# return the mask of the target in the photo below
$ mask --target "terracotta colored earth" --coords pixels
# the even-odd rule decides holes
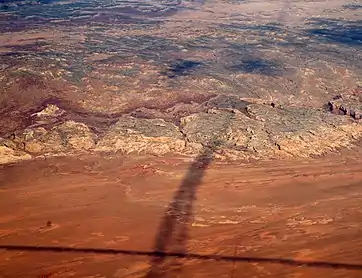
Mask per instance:
[[[2,166],[0,173],[1,190],[0,217],[0,277],[208,277],[212,275],[216,277],[362,277],[362,237],[361,233],[362,169],[360,165],[361,153],[355,150],[344,154],[315,159],[289,162],[280,161],[228,164],[212,161],[211,154],[203,153],[194,161],[176,157],[153,158],[147,157],[93,156],[57,158],[29,161],[18,164]]]
[[[272,0],[196,0],[2,0],[0,4],[0,278],[16,277],[99,277],[122,278],[193,277],[362,278],[362,169],[361,165],[362,115],[362,5],[355,0]]]

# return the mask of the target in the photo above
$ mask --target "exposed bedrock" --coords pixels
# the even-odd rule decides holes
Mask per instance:
[[[195,156],[205,149],[211,149],[216,158],[237,160],[242,159],[264,159],[294,157],[306,157],[331,152],[341,147],[350,147],[362,134],[362,126],[359,120],[361,101],[359,92],[353,92],[344,96],[338,96],[328,103],[332,112],[345,110],[349,113],[332,113],[324,109],[288,107],[259,99],[243,99],[235,96],[221,95],[200,104],[180,104],[164,111],[148,111],[154,117],[146,118],[144,114],[140,118],[133,112],[120,116],[101,132],[95,132],[93,125],[80,120],[76,121],[65,116],[71,112],[63,110],[52,104],[48,104],[44,109],[31,115],[31,124],[21,132],[11,134],[0,140],[0,163],[7,163],[43,155],[48,156],[98,152],[118,152],[126,154],[143,154],[162,155],[173,153]]]

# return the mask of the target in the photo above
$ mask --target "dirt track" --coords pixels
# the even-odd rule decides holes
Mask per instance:
[[[52,251],[0,250],[0,277],[70,277],[207,277],[211,275],[218,277],[362,277],[361,203],[362,195],[362,169],[360,165],[360,154],[346,155],[296,162],[271,162],[227,165],[202,158],[193,163],[180,158],[135,158],[131,160],[113,156],[103,157],[61,158],[34,161],[12,166],[4,166],[0,172],[1,193],[0,216],[0,245],[84,248],[96,248],[101,253],[64,252],[59,248]],[[129,251],[141,251],[140,256],[136,253],[125,255]],[[109,249],[117,249],[121,254],[113,254]],[[179,258],[185,254],[192,254],[187,258]],[[301,266],[307,260],[309,265]]]

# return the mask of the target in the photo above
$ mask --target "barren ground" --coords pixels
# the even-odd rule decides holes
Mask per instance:
[[[228,164],[200,159],[196,163],[180,158],[143,158],[133,159],[115,156],[99,157],[57,158],[24,162],[17,165],[2,166],[1,175],[1,224],[0,245],[11,245],[15,250],[2,250],[0,254],[0,277],[40,277],[45,274],[51,277],[207,277],[211,275],[218,277],[361,277],[361,271],[362,171],[360,165],[361,154],[355,151],[346,154],[291,162],[268,162]],[[21,245],[45,248],[49,247],[92,248],[97,250],[62,250],[16,250]],[[190,258],[177,258],[183,254],[190,254]],[[141,254],[129,251],[146,252]]]
[[[362,4],[356,0],[303,1],[275,0],[196,0],[65,0],[6,0],[0,2],[0,277],[210,277],[348,277],[362,277],[362,169],[361,164],[362,112]]]

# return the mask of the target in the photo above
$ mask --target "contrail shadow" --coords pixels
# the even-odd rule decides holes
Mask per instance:
[[[161,254],[166,251],[167,247],[173,248],[176,252],[187,253],[186,248],[187,241],[189,237],[188,232],[188,228],[192,220],[193,214],[193,204],[196,198],[196,194],[198,187],[201,183],[205,172],[212,160],[215,146],[212,148],[206,146],[190,166],[185,176],[166,211],[159,227],[158,233],[155,239],[154,247],[154,251]],[[146,276],[148,278],[161,277],[163,272],[166,272],[168,268],[179,268],[179,265],[170,263],[164,264],[165,260],[168,256],[156,256],[150,261],[151,266]]]
[[[66,253],[70,252],[75,253],[85,253],[119,255],[139,256],[162,257],[168,257],[179,258],[189,260],[208,260],[232,262],[261,263],[279,264],[284,265],[298,267],[330,268],[335,269],[358,270],[362,271],[362,264],[355,264],[320,261],[309,261],[279,258],[265,258],[253,257],[229,256],[206,254],[185,253],[173,252],[140,251],[134,250],[111,249],[97,248],[82,248],[58,246],[38,246],[16,245],[0,245],[0,250],[3,249],[9,251],[45,252]]]
[[[225,133],[231,120],[235,117],[231,114],[227,118],[226,116],[224,125],[218,130],[214,130],[213,136],[204,144],[202,149],[189,168],[178,189],[168,207],[163,217],[156,236],[153,249],[157,253],[164,253],[168,249],[172,249],[173,252],[183,253],[187,253],[186,245],[189,238],[189,225],[191,224],[193,216],[193,207],[198,187],[202,182],[203,177],[206,171],[213,159],[214,154],[221,142],[221,134]],[[182,266],[179,260],[173,260],[166,262],[167,256],[156,256],[151,260],[149,270],[144,278],[149,278],[162,277],[168,271],[172,270],[177,272],[181,271]]]

